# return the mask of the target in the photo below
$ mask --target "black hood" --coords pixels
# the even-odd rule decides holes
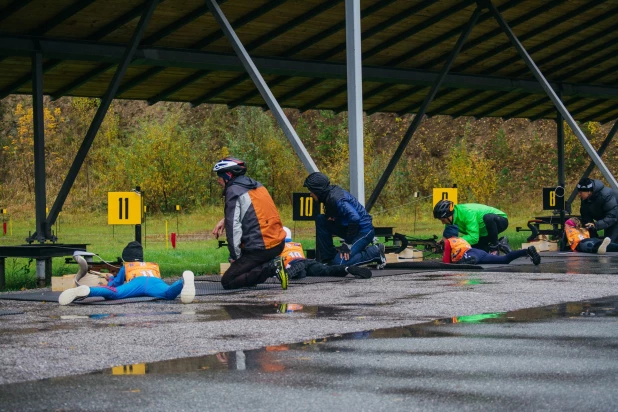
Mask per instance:
[[[320,201],[324,201],[329,193],[335,186],[330,184],[329,178],[325,175],[319,172],[314,172],[309,175],[306,179],[303,186],[309,189],[309,191],[313,193],[317,196]]]
[[[246,188],[250,190],[255,189],[259,186],[259,183],[255,180],[246,176],[247,175],[240,175],[242,176],[237,176],[233,178],[226,182],[225,187],[223,191],[223,197],[228,187],[234,185],[238,185]]]

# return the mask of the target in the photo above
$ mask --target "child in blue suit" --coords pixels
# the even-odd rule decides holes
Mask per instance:
[[[170,285],[163,281],[160,277],[158,265],[154,263],[143,262],[143,250],[140,243],[133,241],[128,244],[123,251],[122,258],[125,263],[116,276],[106,275],[108,282],[107,286],[93,287],[83,285],[64,291],[59,298],[60,305],[67,305],[79,297],[88,297],[99,296],[111,301],[112,300],[147,296],[170,300],[174,300],[180,294],[182,303],[191,303],[195,296],[194,274],[190,271],[185,271],[181,279]],[[73,256],[80,266],[80,273],[88,270],[87,262],[80,256]]]

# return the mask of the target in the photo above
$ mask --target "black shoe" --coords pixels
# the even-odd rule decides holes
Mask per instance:
[[[346,267],[346,272],[352,275],[356,278],[364,279],[368,279],[372,277],[372,273],[371,270],[365,267],[353,266],[348,266],[350,267]]]
[[[512,252],[512,247],[511,249],[507,238],[508,237],[504,236],[498,240],[498,250],[503,253],[507,254]]]
[[[492,255],[499,255],[500,252],[499,247],[500,246],[496,245],[489,244],[488,247],[488,253]]]
[[[541,261],[541,257],[534,246],[529,246],[527,249],[527,253],[528,255],[531,259],[534,265],[539,265]]]

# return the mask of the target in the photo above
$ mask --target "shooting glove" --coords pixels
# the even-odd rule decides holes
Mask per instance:
[[[340,253],[345,254],[350,254],[351,252],[351,250],[350,245],[349,245],[346,243],[342,243],[342,244],[338,249]]]
[[[359,224],[357,223],[350,223],[347,227],[346,239],[354,239],[357,235],[359,231]]]

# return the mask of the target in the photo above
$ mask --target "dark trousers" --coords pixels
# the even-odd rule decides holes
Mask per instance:
[[[576,248],[577,251],[585,253],[597,253],[600,246],[604,239],[598,238],[590,238],[588,239],[584,239],[580,241]],[[618,244],[612,242],[607,246],[606,251],[609,252],[618,252]]]
[[[287,269],[290,279],[301,279],[308,276],[319,277],[344,277],[348,274],[345,270],[347,266],[339,265],[326,265],[315,260],[311,259],[302,259],[296,259],[292,261]],[[274,276],[274,268],[272,271]]]
[[[221,279],[221,283],[224,289],[235,289],[253,286],[265,282],[271,275],[269,270],[269,264],[273,259],[281,254],[285,246],[285,240],[279,245],[267,250],[247,250],[243,252],[240,258],[232,263]]]
[[[479,242],[471,247],[487,251],[489,250],[489,245],[497,245],[498,241],[498,237],[501,232],[505,231],[508,227],[508,219],[498,215],[494,214],[487,214],[482,217],[489,235],[483,236],[479,238]]]
[[[377,246],[367,247],[372,243],[375,233],[373,229],[365,232],[359,232],[353,237],[347,237],[347,226],[342,226],[330,220],[323,214],[318,214],[315,221],[316,227],[316,247],[320,261],[332,265],[338,265],[353,266],[380,260],[380,253]],[[343,239],[351,248],[349,261],[342,259],[333,242],[333,234]]]
[[[612,243],[618,243],[618,223],[617,223],[603,230],[603,235],[604,237],[608,237],[610,238]]]
[[[465,252],[465,257],[474,256],[477,260],[476,264],[505,264],[509,263],[514,260],[521,257],[527,256],[527,250],[516,250],[505,255],[497,256],[499,255],[492,255],[481,250],[472,248]]]

